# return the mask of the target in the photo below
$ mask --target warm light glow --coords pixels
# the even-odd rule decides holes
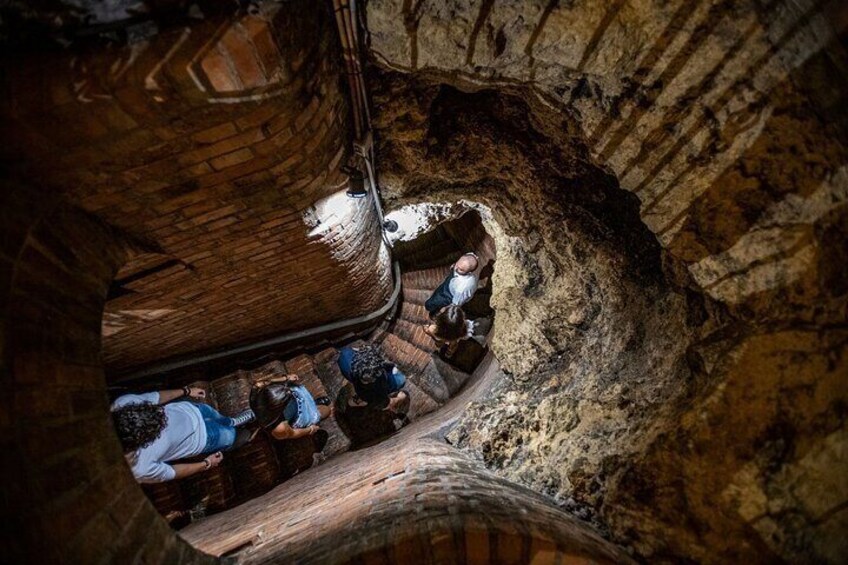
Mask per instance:
[[[315,203],[304,218],[305,222],[312,227],[308,235],[312,237],[322,235],[335,226],[343,224],[351,219],[359,205],[363,204],[363,199],[353,199],[347,196],[346,192],[342,190]]]

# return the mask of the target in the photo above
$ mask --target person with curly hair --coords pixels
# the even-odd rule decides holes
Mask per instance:
[[[445,348],[445,355],[450,358],[456,351],[460,341],[470,338],[474,332],[474,322],[468,319],[460,306],[450,304],[439,311],[431,323],[424,325],[424,332],[434,340],[438,346]]]
[[[138,394],[128,394],[118,397],[112,404],[112,418],[127,461],[136,480],[142,483],[156,483],[186,477],[219,465],[223,459],[222,452],[237,447],[249,441],[250,431],[235,429],[253,420],[253,412],[248,410],[231,419],[222,415],[206,404],[182,401],[185,399],[201,399],[205,397],[205,390],[198,388],[185,387],[180,390],[167,390]],[[199,462],[174,462],[203,454],[212,454]]]
[[[394,365],[385,359],[379,346],[371,343],[358,348],[346,347],[339,350],[338,365],[345,378],[352,384],[355,392],[348,401],[349,406],[368,406],[372,408],[391,410],[405,406],[404,398],[409,396],[402,389],[407,379]]]

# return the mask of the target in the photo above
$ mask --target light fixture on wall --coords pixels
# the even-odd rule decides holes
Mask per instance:
[[[364,174],[358,168],[348,165],[341,167],[341,171],[348,176],[348,188],[346,192],[347,196],[351,198],[363,198],[368,195],[368,191],[366,187]]]
[[[388,219],[383,221],[383,228],[386,232],[391,233],[395,233],[399,227],[397,222],[393,220]]]

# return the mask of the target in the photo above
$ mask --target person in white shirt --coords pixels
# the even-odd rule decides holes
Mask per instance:
[[[112,415],[117,434],[122,444],[127,461],[136,480],[142,483],[156,483],[186,477],[219,465],[223,459],[222,451],[237,447],[249,441],[250,431],[235,428],[252,420],[254,414],[249,410],[231,418],[222,415],[206,404],[182,401],[171,402],[183,398],[201,399],[206,395],[203,389],[185,387],[181,390],[172,390],[119,396],[112,404]],[[176,463],[172,462],[208,453],[212,454],[199,462],[187,463]]]
[[[479,264],[478,258],[476,254],[469,252],[460,257],[452,266],[447,278],[439,286],[425,303],[425,308],[432,318],[441,311],[444,307],[452,305],[461,306],[471,300],[477,290],[478,282],[478,275],[476,274]]]

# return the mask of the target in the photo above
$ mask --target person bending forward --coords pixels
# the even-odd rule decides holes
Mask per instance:
[[[299,380],[296,375],[288,375],[281,379],[273,379],[255,384],[251,391],[250,404],[260,425],[271,433],[272,437],[279,440],[295,439],[316,434],[320,429],[318,423],[332,414],[329,398],[325,396],[315,399],[303,385],[298,384]]]
[[[181,390],[172,390],[119,396],[112,404],[112,418],[127,461],[136,480],[142,483],[158,483],[186,477],[219,465],[223,458],[222,452],[244,444],[249,440],[250,434],[247,430],[236,430],[237,426],[247,423],[253,419],[252,412],[246,411],[234,418],[225,417],[208,405],[182,401],[171,402],[183,398],[202,399],[206,394],[202,389],[185,387]],[[177,463],[172,462],[198,456],[203,454],[212,454],[199,462]]]
[[[360,407],[367,406],[371,408],[388,410],[399,414],[404,413],[408,406],[409,395],[403,388],[407,379],[395,366],[384,359],[379,346],[369,344],[358,348],[346,347],[339,350],[338,365],[343,375],[353,386],[355,393],[348,401],[349,406]]]

